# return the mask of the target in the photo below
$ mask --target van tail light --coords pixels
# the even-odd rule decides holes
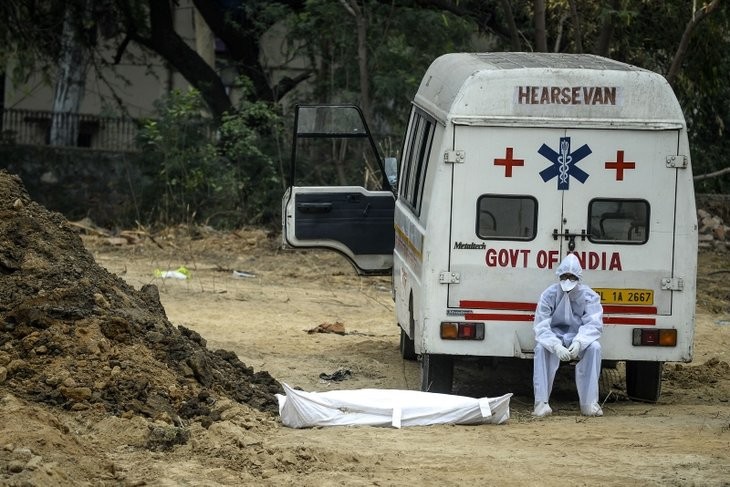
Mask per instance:
[[[633,329],[632,344],[635,346],[664,346],[675,347],[677,344],[677,329],[649,329],[635,328]]]
[[[442,339],[449,340],[484,340],[484,323],[462,322],[441,322],[440,335]]]

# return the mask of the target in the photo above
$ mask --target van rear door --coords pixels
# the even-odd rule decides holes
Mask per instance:
[[[355,106],[296,106],[289,186],[282,199],[282,237],[285,245],[300,248],[322,247],[338,251],[349,260],[360,274],[387,274],[391,271],[394,240],[393,220],[395,197],[384,171],[383,162],[372,139],[361,111]]]
[[[677,201],[682,195],[677,194],[678,171],[683,170],[672,163],[678,154],[679,130],[568,129],[555,150],[570,162],[563,194],[562,226],[560,238],[564,255],[572,239],[576,252],[587,274],[589,284],[600,292],[609,324],[656,324],[651,315],[671,315],[673,289],[665,281],[674,277],[675,214]],[[544,183],[555,188],[560,187],[562,183],[559,176]],[[629,312],[647,315],[643,318],[619,317]],[[551,159],[550,166],[551,175],[558,169]],[[550,158],[555,159],[555,153],[550,150]],[[583,172],[575,172],[575,168],[581,168]]]
[[[554,270],[562,257],[572,250],[584,266],[587,283],[600,291],[607,313],[629,311],[649,316],[671,313],[671,290],[662,288],[663,279],[672,278],[677,173],[679,169],[667,167],[667,156],[677,155],[679,130],[563,129],[456,125],[453,150],[464,151],[464,164],[453,164],[450,273],[459,276],[458,283],[449,284],[448,307],[491,309],[492,313],[483,312],[480,316],[499,321],[531,321],[530,313],[541,291],[555,279]],[[643,319],[609,317],[606,323],[626,324],[651,324]]]

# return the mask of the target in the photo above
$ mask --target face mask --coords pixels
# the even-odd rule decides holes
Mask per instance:
[[[577,285],[578,281],[574,281],[567,279],[562,279],[564,280],[560,280],[560,285],[562,290],[566,292],[570,291]]]

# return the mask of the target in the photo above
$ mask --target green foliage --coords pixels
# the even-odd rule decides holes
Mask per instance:
[[[471,21],[446,12],[398,5],[394,3],[366,0],[358,2],[367,20],[368,73],[373,120],[366,120],[384,156],[397,156],[401,146],[411,102],[424,73],[435,57],[448,52],[470,50],[474,34],[478,30]],[[310,61],[314,74],[309,81],[312,91],[298,95],[296,103],[339,103],[360,105],[359,67],[355,18],[340,3],[326,0],[309,0],[302,12],[288,18],[290,56],[303,56]],[[298,167],[299,171],[315,178],[322,184],[330,175],[322,174],[316,157],[312,166]],[[329,152],[338,153],[344,150],[356,153],[360,150],[351,140],[344,145],[330,148]],[[378,165],[362,152],[362,156],[374,170]]]
[[[236,199],[243,223],[267,223],[278,216],[283,177],[281,166],[277,164],[272,154],[276,154],[282,130],[280,118],[272,105],[266,102],[253,100],[253,88],[251,83],[245,76],[238,79],[240,99],[235,112],[224,115],[220,128],[219,157],[225,161],[235,181]]]
[[[501,3],[464,0],[455,3],[464,16],[460,17],[436,8],[413,7],[414,2],[385,2],[361,0],[359,4],[366,15],[368,26],[368,49],[373,121],[369,121],[378,138],[391,148],[399,147],[411,100],[428,64],[441,53],[475,50],[475,39],[490,50],[509,49],[506,18]],[[722,4],[700,23],[692,36],[688,52],[674,86],[688,123],[695,174],[703,174],[727,167],[730,139],[726,133],[730,120],[730,88],[726,80],[730,74],[730,22],[727,4]],[[693,16],[692,7],[700,8],[705,2],[634,0],[596,1],[577,1],[583,52],[595,52],[606,22],[610,20],[612,25],[608,56],[663,74],[668,72],[686,26]],[[344,102],[357,104],[359,100],[359,84],[355,20],[338,1],[309,0],[304,11],[290,18],[290,44],[299,54],[306,53],[316,73],[310,98],[300,97],[297,102]],[[546,0],[547,49],[561,52],[576,52],[575,28],[569,0]],[[518,0],[510,3],[522,44],[527,51],[534,47],[534,1]],[[700,191],[730,191],[730,175],[697,184]],[[487,41],[482,34],[485,27],[473,20],[491,9],[496,30],[487,30]]]
[[[376,120],[367,120],[371,130],[377,134],[376,138],[392,149],[399,150],[412,99],[416,92],[424,72],[435,57],[448,52],[470,50],[476,27],[471,21],[445,12],[420,8],[397,6],[393,3],[367,0],[359,2],[368,22],[368,70],[371,87],[372,112]],[[290,56],[299,55],[309,59],[315,73],[310,80],[311,93],[300,95],[296,102],[359,104],[360,96],[357,38],[355,19],[340,3],[326,0],[308,0],[304,11],[288,18]]]
[[[372,89],[374,112],[381,118],[376,120],[377,128],[385,129],[392,135],[400,136],[404,131],[411,102],[417,90],[424,73],[434,58],[446,53],[472,50],[472,42],[476,27],[469,21],[446,13],[410,8],[400,8],[397,14],[388,8],[379,7],[373,10],[373,17],[371,21],[370,50]]]
[[[730,59],[727,54],[730,50],[730,14],[727,9],[721,9],[706,18],[693,37],[690,46],[691,55],[687,56],[675,86],[676,91],[688,123],[694,170],[696,175],[709,173],[730,166],[730,138],[727,134],[727,130],[730,125],[730,87],[726,81],[730,72]],[[696,184],[697,192],[709,192],[730,193],[730,173],[720,177],[701,181]]]
[[[262,135],[276,130],[278,118],[269,106],[261,102],[250,102],[244,96],[237,110],[224,116],[220,125],[215,131],[211,119],[203,116],[204,104],[198,92],[192,89],[187,92],[174,91],[158,104],[159,118],[145,122],[140,132],[139,141],[151,171],[150,176],[154,181],[151,193],[146,196],[150,219],[165,225],[184,223],[202,223],[225,227],[238,226],[242,224],[259,223],[271,218],[272,196],[278,192],[276,185],[279,180]]]

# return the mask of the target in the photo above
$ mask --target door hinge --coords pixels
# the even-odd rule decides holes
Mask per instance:
[[[688,164],[688,160],[687,156],[683,155],[668,155],[666,158],[666,168],[687,168]]]
[[[446,151],[444,154],[444,163],[465,163],[465,150],[454,150],[452,151]]]
[[[444,284],[458,284],[460,281],[460,274],[455,272],[450,272],[441,272],[439,275],[439,283]]]
[[[673,278],[661,278],[661,289],[663,290],[682,291],[684,286],[683,278]]]

